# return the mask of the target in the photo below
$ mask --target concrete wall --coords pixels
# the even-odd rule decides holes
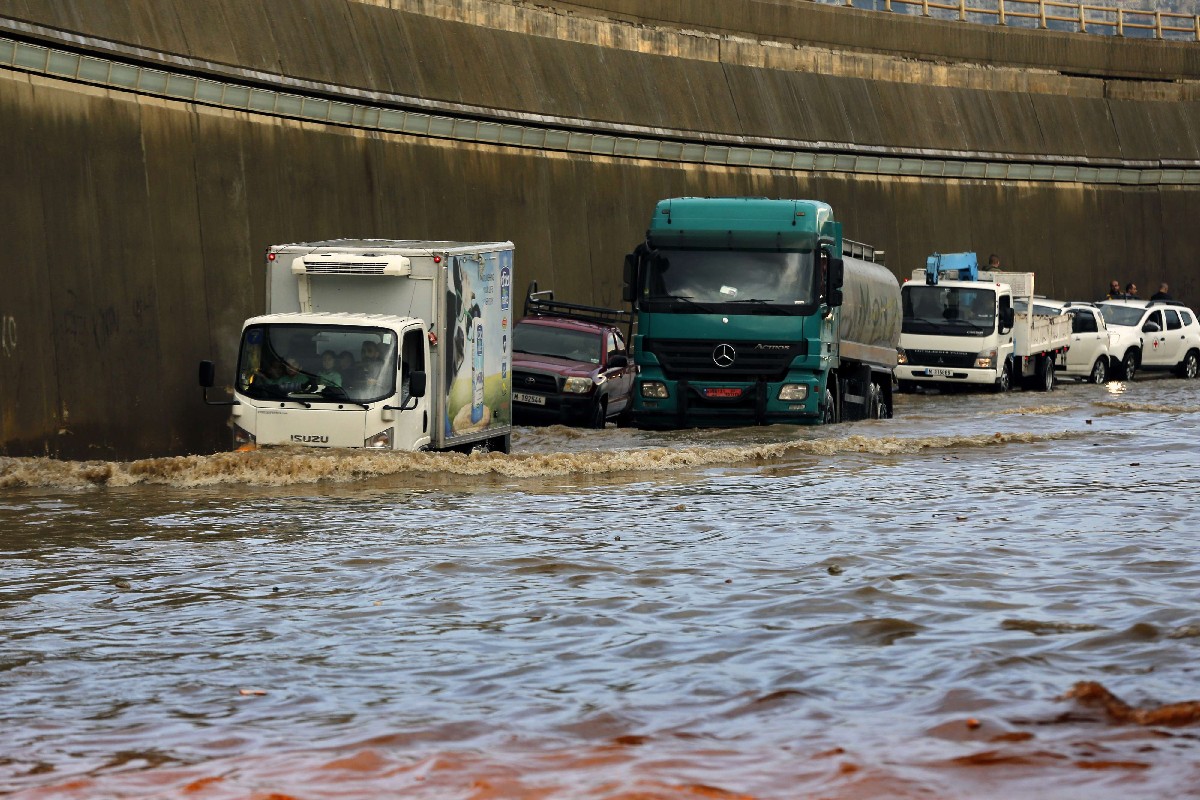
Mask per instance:
[[[1200,244],[1190,235],[1200,198],[1193,187],[1132,187],[880,177],[675,164],[459,143],[356,130],[180,103],[0,70],[0,120],[1,161],[0,274],[0,453],[109,458],[200,452],[227,446],[226,410],[203,406],[194,380],[197,360],[215,356],[223,380],[231,379],[238,324],[263,306],[261,252],[268,244],[347,236],[511,239],[517,243],[516,286],[535,278],[561,298],[616,305],[622,255],[640,239],[655,200],[681,194],[747,194],[822,198],[833,204],[849,235],[887,249],[893,269],[904,274],[931,252],[973,248],[1001,253],[1008,268],[1038,270],[1040,292],[1063,297],[1095,297],[1112,277],[1136,280],[1147,294],[1162,276],[1200,302]],[[1197,48],[1073,36],[1061,55],[1072,76],[1013,68],[1047,59],[1044,43],[1065,37],[887,17],[800,2],[555,2],[550,12],[491,2],[396,2],[241,0],[93,0],[87,3],[0,1],[0,16],[29,36],[55,37],[34,24],[94,37],[86,47],[178,62],[215,73],[255,70],[513,115],[762,140],[1013,156],[1055,154],[1069,159],[1200,160],[1200,111],[1193,84],[1111,80],[1080,75],[1194,75]],[[926,58],[999,58],[994,68],[898,59],[918,48]],[[776,29],[843,51],[757,40]],[[641,28],[626,23],[637,7]]]

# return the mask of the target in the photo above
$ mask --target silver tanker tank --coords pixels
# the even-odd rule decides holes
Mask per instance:
[[[840,356],[891,369],[895,367],[901,327],[901,296],[898,279],[883,265],[844,256],[843,304],[840,309]]]

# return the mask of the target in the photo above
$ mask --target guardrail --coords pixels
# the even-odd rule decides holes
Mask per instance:
[[[814,0],[819,2],[863,9],[876,10],[983,24],[1010,25],[1038,29],[1165,40],[1200,41],[1200,15],[1191,15],[1177,12],[1141,10],[1058,0],[995,0],[986,7],[970,4],[965,0],[938,3],[934,0]]]

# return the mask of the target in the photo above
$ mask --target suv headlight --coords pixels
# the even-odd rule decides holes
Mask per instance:
[[[563,390],[568,393],[574,393],[585,394],[591,391],[594,385],[592,378],[580,377],[568,377],[564,383]]]
[[[989,369],[995,368],[997,355],[997,350],[993,349],[978,353],[974,364],[974,368]]]
[[[372,436],[364,441],[364,447],[374,449],[391,449],[393,436],[394,432],[394,428],[389,428]]]

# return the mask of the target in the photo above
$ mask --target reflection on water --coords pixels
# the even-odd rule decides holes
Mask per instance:
[[[510,456],[283,451],[118,463],[0,459],[0,697],[0,791],[21,798],[167,797],[662,798],[950,798],[1186,796],[1200,785],[1200,727],[1189,717],[1200,637],[1195,454],[1200,443],[1200,382],[1140,379],[1113,395],[1100,386],[1065,385],[1053,394],[901,396],[896,419],[830,427],[648,433],[625,430],[523,429]]]

